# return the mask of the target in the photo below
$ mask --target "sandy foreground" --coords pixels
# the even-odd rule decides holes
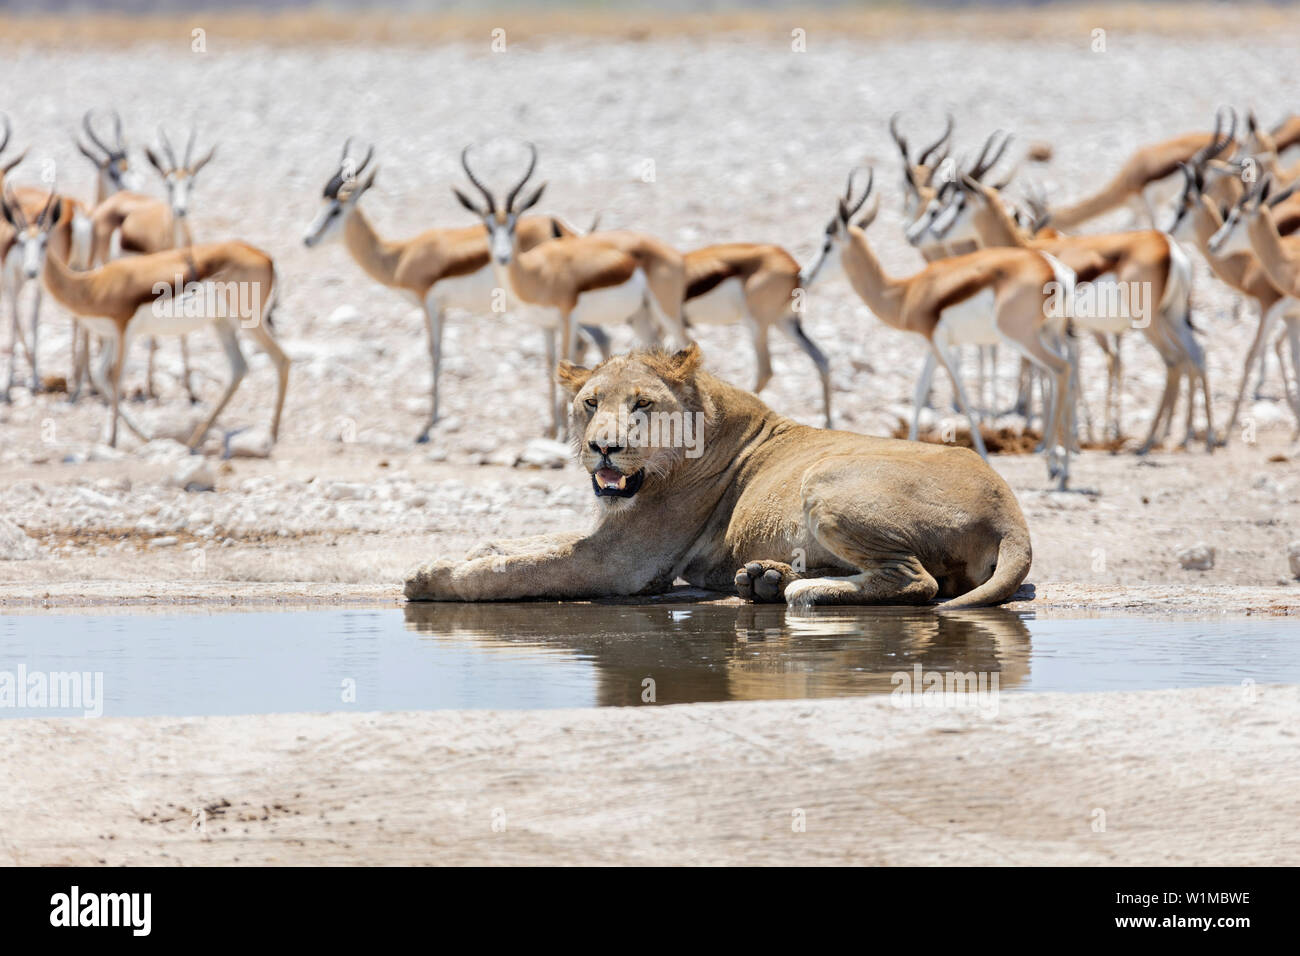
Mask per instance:
[[[1003,695],[994,714],[951,709],[898,710],[885,698],[531,712],[454,712],[259,716],[189,720],[13,721],[0,736],[0,861],[19,864],[683,864],[1300,864],[1300,836],[1295,827],[1300,779],[1300,688],[1290,686],[1133,693]]]
[[[783,242],[802,261],[813,251],[851,164],[876,162],[884,206],[871,234],[889,268],[905,274],[921,260],[902,240],[896,153],[884,130],[889,113],[902,108],[923,140],[947,107],[958,114],[958,152],[971,152],[997,126],[1055,147],[1054,161],[1029,172],[1056,199],[1072,199],[1107,177],[1133,145],[1205,126],[1220,102],[1253,103],[1270,120],[1295,104],[1261,100],[1292,68],[1296,38],[1284,31],[1237,44],[1206,36],[1177,42],[1112,28],[1108,53],[1090,52],[1090,23],[1058,36],[898,37],[877,45],[813,32],[806,54],[793,55],[787,37],[658,38],[635,44],[560,39],[495,55],[468,41],[433,48],[268,48],[212,34],[209,53],[196,58],[185,43],[79,53],[14,44],[0,58],[8,111],[33,157],[55,160],[62,189],[88,191],[91,173],[67,138],[87,106],[119,106],[136,145],[164,118],[181,130],[201,111],[200,141],[223,142],[193,201],[196,238],[243,237],[274,255],[283,285],[277,333],[294,361],[281,440],[269,457],[257,457],[275,377],[261,354],[199,457],[177,444],[201,412],[185,404],[175,341],[159,351],[160,401],[131,404],[156,439],[103,446],[104,407],[18,387],[0,411],[0,607],[6,611],[398,604],[403,571],[418,561],[459,554],[481,539],[571,527],[589,518],[590,483],[557,447],[537,442],[547,414],[540,334],[511,316],[449,318],[442,387],[444,418],[427,447],[412,444],[427,408],[428,374],[421,321],[401,297],[372,285],[338,245],[308,253],[298,240],[348,132],[376,141],[382,174],[363,206],[386,236],[466,222],[450,195],[461,145],[491,139],[483,164],[506,179],[518,163],[510,141],[530,137],[540,146],[548,209],[580,224],[644,228],[685,249],[732,239]],[[900,711],[883,699],[682,705],[656,710],[289,715],[182,719],[26,720],[0,724],[0,860],[17,863],[467,863],[471,862],[1298,863],[1300,688],[1220,688],[1160,692],[1003,695],[995,718],[957,710]],[[1025,455],[993,458],[1019,497],[1034,536],[1033,586],[1011,607],[1041,614],[1296,614],[1300,599],[1287,548],[1300,537],[1300,459],[1274,361],[1260,401],[1250,401],[1227,449],[1080,455],[1070,493],[1049,491],[1042,461]],[[832,357],[838,427],[888,435],[906,413],[921,354],[916,341],[879,325],[837,278],[810,297],[807,331]],[[1196,261],[1195,321],[1203,331],[1219,428],[1230,410],[1255,322],[1234,319],[1234,298]],[[806,423],[820,422],[819,394],[808,360],[775,339],[770,405]],[[1126,349],[1125,434],[1142,437],[1164,377],[1150,349],[1135,339]],[[699,332],[711,368],[740,383],[754,375],[747,335],[731,328]],[[67,372],[68,322],[46,298],[42,336],[45,374]],[[213,402],[226,375],[216,343],[196,334],[190,344],[204,401]],[[1085,394],[1100,417],[1104,368],[1085,342]],[[1177,555],[1198,543],[1215,549],[1212,569],[1184,570]],[[200,456],[215,491],[185,491]],[[126,378],[142,384],[144,349],[137,345]],[[1000,404],[1009,403],[1011,360],[1004,354]],[[255,457],[220,458],[232,442]]]

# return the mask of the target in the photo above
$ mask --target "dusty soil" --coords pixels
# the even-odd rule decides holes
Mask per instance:
[[[1300,689],[1290,686],[1127,693],[1003,695],[994,714],[966,709],[898,709],[886,698],[567,711],[290,715],[189,720],[14,721],[0,738],[0,861],[16,864],[763,864],[1300,864],[1300,840],[1295,829]]]

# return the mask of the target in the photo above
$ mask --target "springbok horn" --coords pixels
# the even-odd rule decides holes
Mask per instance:
[[[515,200],[522,189],[534,172],[537,160],[537,150],[535,144],[528,142],[528,146],[530,153],[530,160],[529,165],[523,176],[510,192],[508,193],[505,204],[506,211],[513,210]]]
[[[946,113],[946,123],[944,131],[937,140],[920,154],[917,160],[917,165],[926,165],[932,154],[939,150],[952,134],[954,127],[954,120],[951,113]]]
[[[496,210],[495,202],[491,193],[475,175],[469,165],[468,156],[471,147],[467,145],[463,150],[461,156],[462,166],[471,183],[475,186],[485,199],[488,213],[493,214]]]

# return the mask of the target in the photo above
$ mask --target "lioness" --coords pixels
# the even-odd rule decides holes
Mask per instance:
[[[701,371],[698,345],[677,352],[639,351],[611,358],[593,369],[561,362],[558,379],[572,395],[571,428],[591,477],[598,514],[594,530],[543,535],[484,544],[459,561],[435,560],[416,569],[404,585],[410,600],[478,601],[535,598],[585,598],[663,592],[679,577],[698,587],[737,592],[747,600],[798,605],[891,603],[920,604],[944,596],[946,609],[1004,602],[1016,592],[1031,564],[1030,538],[1024,518],[1008,485],[972,451],[807,427],[777,414],[755,396]],[[647,420],[703,423],[702,441],[693,448],[680,441],[644,442]]]

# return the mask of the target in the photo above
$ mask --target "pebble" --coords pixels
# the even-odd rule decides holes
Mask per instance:
[[[1214,567],[1215,559],[1215,549],[1204,543],[1199,543],[1179,551],[1177,557],[1182,567],[1187,570],[1209,570]]]

